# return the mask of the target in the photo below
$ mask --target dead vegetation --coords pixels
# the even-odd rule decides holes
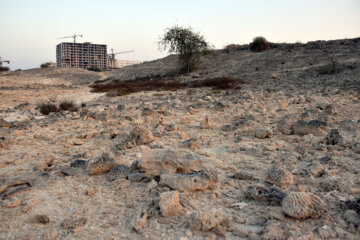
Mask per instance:
[[[240,85],[245,83],[245,81],[241,79],[237,79],[225,77],[217,78],[213,78],[188,82],[181,82],[177,80],[173,79],[165,79],[159,76],[160,77],[151,78],[147,77],[134,80],[128,80],[124,81],[116,80],[108,82],[98,82],[92,85],[92,92],[101,93],[107,92],[107,96],[122,96],[127,95],[133,93],[144,91],[176,91],[181,89],[190,88],[196,88],[209,87],[215,90],[223,90],[230,89],[239,90],[242,88]]]
[[[44,115],[48,115],[52,112],[59,112],[59,108],[53,103],[49,102],[45,102],[47,103],[41,103],[39,104],[40,112]]]

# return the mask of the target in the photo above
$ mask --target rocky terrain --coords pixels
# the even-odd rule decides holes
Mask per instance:
[[[203,58],[201,67],[192,74],[176,76],[176,56],[99,74],[83,70],[65,69],[40,69],[0,74],[0,239],[251,239],[360,239],[360,39],[345,40],[312,42],[305,44],[280,44],[274,49],[259,53],[250,52],[247,46],[234,45]],[[90,92],[89,84],[100,79],[102,84],[151,76],[160,76],[171,81],[187,82],[210,78],[225,77],[245,80],[240,89],[191,88],[168,91],[147,91],[116,97]],[[37,104],[52,97],[54,102],[69,96],[80,105],[77,112],[62,111],[43,116]]]

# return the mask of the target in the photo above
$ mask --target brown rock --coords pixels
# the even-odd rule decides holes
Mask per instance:
[[[215,172],[211,171],[207,171],[201,170],[201,171],[183,174],[163,174],[159,177],[161,177],[160,184],[166,185],[175,190],[183,192],[184,191],[191,191],[189,192],[200,190],[204,190],[211,187],[213,183],[214,183],[218,182],[217,175]]]
[[[268,169],[266,181],[267,181],[276,185],[280,186],[287,185],[291,185],[293,182],[293,175],[284,168],[279,166],[273,166]]]
[[[288,114],[290,115],[287,115],[279,122],[278,127],[277,125],[279,131],[280,131],[284,134],[289,135],[293,134],[294,130],[294,126],[298,119],[298,117],[297,116],[293,114]]]
[[[150,143],[154,141],[155,139],[155,138],[151,132],[146,128],[142,126],[136,126],[130,134],[130,138],[135,141],[136,144],[138,145],[142,145]]]
[[[273,136],[273,132],[270,129],[266,128],[258,128],[254,130],[255,137],[260,139],[271,138]]]
[[[139,169],[145,172],[148,177],[151,178],[165,174],[184,173],[188,173],[193,171],[197,171],[203,168],[202,163],[201,157],[197,155],[177,152],[170,150],[161,150],[163,149],[152,150],[144,148],[142,151],[142,158],[139,164]]]
[[[3,201],[3,206],[7,208],[13,208],[18,207],[21,203],[22,202],[18,199],[14,198],[15,199],[8,199]]]
[[[160,203],[159,201],[160,210],[163,216],[166,217],[172,217],[177,215],[181,212],[181,208],[179,200],[179,192],[175,191],[171,191],[169,192],[165,192],[160,194]]]
[[[42,224],[46,224],[50,222],[50,218],[46,215],[36,215],[35,218],[35,222],[38,223]]]
[[[87,170],[89,175],[96,175],[103,174],[109,172],[112,167],[116,165],[114,153],[107,151],[100,151],[97,153],[97,157],[88,161]]]
[[[209,118],[207,115],[203,121],[201,121],[200,126],[201,129],[210,129],[211,127],[209,120]]]

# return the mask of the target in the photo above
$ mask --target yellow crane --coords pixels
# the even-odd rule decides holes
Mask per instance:
[[[77,34],[79,35],[75,34],[71,36],[61,37],[57,39],[61,39],[72,38],[74,39],[74,43],[76,43],[76,38],[79,37],[83,37],[83,35]]]

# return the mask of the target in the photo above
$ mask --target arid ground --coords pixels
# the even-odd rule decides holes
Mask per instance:
[[[81,69],[53,68],[14,71],[0,74],[0,239],[270,239],[360,239],[360,38],[343,40],[310,42],[306,44],[279,44],[273,49],[258,53],[250,52],[247,46],[234,45],[204,57],[198,70],[184,75],[177,74],[177,60],[175,56],[107,72],[97,73]],[[131,80],[156,79],[172,84],[173,88],[165,89],[158,86],[129,94],[116,87],[116,83]],[[72,100],[78,107],[77,111],[61,111],[43,115],[38,105],[48,102],[58,104],[64,100]],[[194,87],[200,80],[234,79],[233,85],[217,84]],[[103,86],[105,90],[100,93],[93,86]]]

